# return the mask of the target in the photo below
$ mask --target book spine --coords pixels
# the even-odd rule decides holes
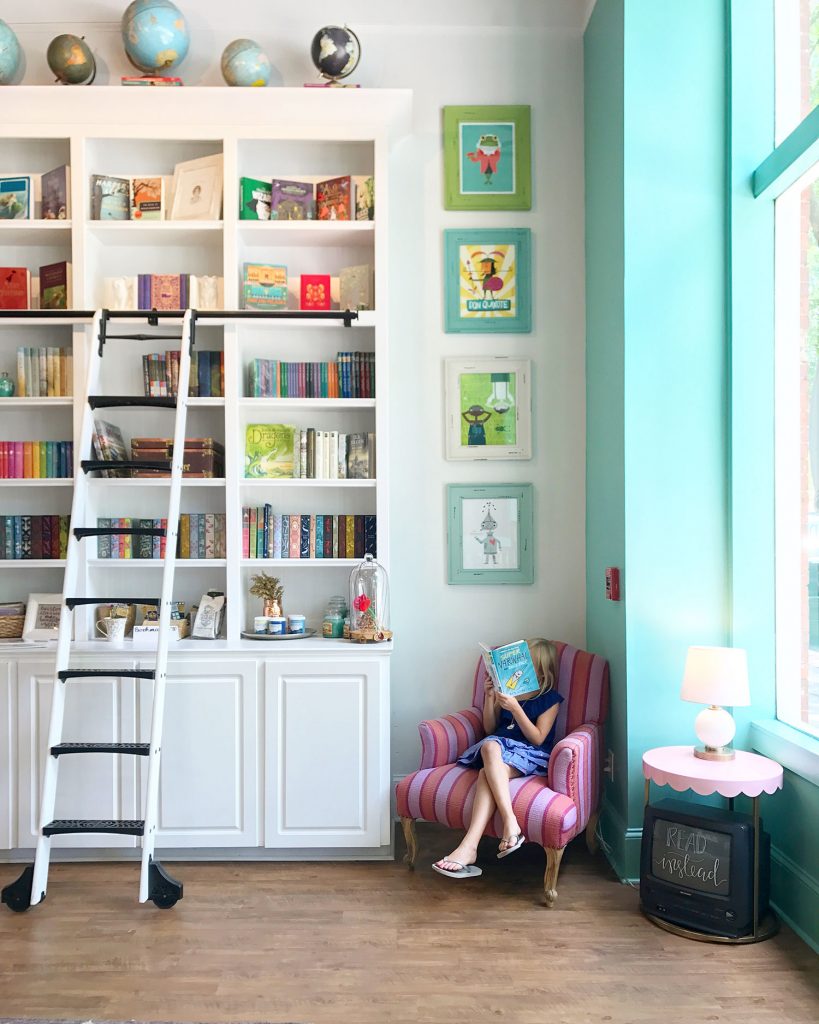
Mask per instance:
[[[310,523],[312,516],[305,514],[298,517],[300,528],[299,537],[298,535],[299,545],[297,557],[304,559],[310,558]]]
[[[210,397],[211,392],[210,389],[211,376],[210,367],[210,353],[206,351],[200,351],[198,361],[198,391],[199,397]]]
[[[216,556],[216,532],[215,517],[213,513],[207,513],[204,515],[205,525],[205,543],[204,558],[213,560]]]
[[[323,520],[323,529],[322,533],[323,541],[322,549],[320,557],[328,558],[332,557],[332,547],[333,543],[332,526],[332,516],[326,514],[318,517]]]
[[[28,393],[27,390],[27,384],[25,368],[25,348],[21,346],[17,348],[17,383],[16,387],[17,395],[21,397],[26,397]]]
[[[371,554],[375,559],[377,556],[377,540],[376,517],[375,515],[368,514],[363,516],[364,524],[364,540],[365,554]]]
[[[318,557],[320,543],[323,545],[323,522],[321,525],[322,537],[320,542],[319,533],[320,529],[319,522],[320,517],[316,515],[309,515],[309,556],[312,560]]]
[[[281,546],[279,550],[279,557],[284,558],[289,558],[290,523],[290,516],[287,514],[282,514],[281,521]]]
[[[21,558],[30,560],[32,557],[32,516],[28,515],[24,515],[20,517],[21,523]]]
[[[249,558],[249,549],[250,509],[247,507],[243,507],[242,512],[242,557],[246,559]]]
[[[97,557],[100,559],[110,559],[111,555],[111,535],[102,535],[97,537]],[[110,518],[97,518],[97,526],[103,529],[112,527]]]
[[[353,547],[354,557],[358,559],[363,559],[365,554],[364,521],[363,515],[354,515],[354,538]]]
[[[301,517],[298,515],[290,515],[290,545],[289,550],[291,558],[300,558],[301,531]]]
[[[346,541],[346,521],[347,517],[344,513],[337,516],[336,530],[337,534],[336,546],[337,558],[347,558]]]

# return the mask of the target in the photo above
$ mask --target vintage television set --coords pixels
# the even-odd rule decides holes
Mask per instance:
[[[645,808],[641,853],[640,894],[641,909],[654,917],[695,931],[738,939],[753,932],[754,848],[753,818],[747,814],[666,798]],[[770,871],[770,837],[761,830],[759,849],[759,920],[768,908]]]

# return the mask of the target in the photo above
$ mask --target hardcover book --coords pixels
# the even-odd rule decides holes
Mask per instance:
[[[351,177],[348,175],[316,183],[316,215],[318,220],[342,220],[347,221],[351,219],[351,202],[352,182]]]
[[[245,465],[245,478],[292,478],[294,471],[294,446],[295,426],[282,424],[249,424],[246,430]]]
[[[130,187],[131,219],[140,220],[163,220],[165,211],[164,179],[160,176],[153,177],[135,177],[131,179]]]
[[[273,179],[271,186],[271,219],[284,220],[307,220],[315,218],[314,189],[313,183]]]
[[[287,270],[286,266],[252,263],[243,263],[243,300],[244,308],[253,309],[286,309],[288,301]]]
[[[100,461],[114,462],[128,459],[128,449],[119,427],[104,420],[94,419],[94,425],[93,444],[96,458]],[[104,477],[131,477],[131,470],[124,470],[113,469],[100,471]]]
[[[41,180],[41,194],[42,198],[41,213],[42,218],[49,220],[53,219],[64,220],[70,218],[70,166],[63,165],[43,174]]]
[[[184,308],[182,294],[182,275],[174,274],[166,274],[164,275],[150,275],[150,290],[148,306],[143,308],[162,310],[179,310]]]
[[[91,187],[92,193],[92,202],[91,219],[100,220],[130,220],[130,180],[126,178],[114,177],[102,175],[92,175]]]
[[[39,283],[40,309],[72,309],[71,297],[72,289],[72,270],[71,263],[64,261],[40,267],[39,272]]]
[[[300,309],[305,310],[330,310],[331,306],[330,283],[330,275],[324,275],[302,274],[300,278]]]
[[[371,265],[361,265],[341,269],[339,277],[339,305],[341,309],[360,310],[369,310],[374,308],[374,286],[373,271]]]
[[[271,196],[272,188],[270,183],[262,180],[242,176],[240,180],[240,201],[239,218],[251,220],[271,220]]]
[[[30,293],[31,283],[29,270],[24,267],[0,267],[0,309],[28,309],[30,305]]]
[[[536,692],[541,688],[526,640],[521,640],[492,649],[482,643],[479,643],[487,673],[490,677],[496,690],[501,693],[517,697],[529,693]]]
[[[347,439],[347,479],[370,479],[374,474],[374,461],[371,450],[373,434],[364,433],[350,433]]]
[[[355,190],[355,220],[374,220],[374,178],[370,176],[353,176],[353,183]]]
[[[0,220],[27,219],[31,218],[31,179],[27,175],[17,177],[0,177]]]

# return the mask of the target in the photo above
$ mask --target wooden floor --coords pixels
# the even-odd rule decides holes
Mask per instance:
[[[22,915],[0,908],[0,1016],[106,1020],[236,1022],[243,1021],[384,1024],[388,1022],[555,1024],[670,1022],[674,1024],[809,1024],[819,1020],[819,960],[786,928],[774,940],[743,947],[697,943],[661,931],[638,914],[636,890],[617,882],[601,857],[592,859],[579,842],[570,846],[563,860],[555,909],[549,911],[539,903],[544,859],[540,848],[526,847],[502,863],[495,860],[496,841],[486,840],[481,852],[482,879],[460,882],[440,878],[428,865],[451,848],[451,835],[435,826],[421,826],[419,868],[413,873],[400,864],[171,864],[170,871],[184,881],[185,897],[172,911],[135,903],[138,867],[131,865],[54,865],[46,903]],[[17,866],[0,865],[0,886],[18,875]]]

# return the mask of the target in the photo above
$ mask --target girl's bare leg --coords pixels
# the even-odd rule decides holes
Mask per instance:
[[[506,849],[509,844],[504,841],[520,834],[520,827],[513,810],[509,782],[510,778],[518,777],[522,773],[502,761],[500,744],[495,742],[487,742],[480,748],[484,764],[484,773],[502,820],[502,837],[501,850]]]
[[[477,856],[477,846],[486,826],[494,814],[496,808],[495,801],[488,783],[485,772],[482,768],[479,774],[474,800],[470,825],[460,844],[449,856],[436,862],[437,866],[452,871],[460,870],[461,865],[467,865],[475,863]]]

